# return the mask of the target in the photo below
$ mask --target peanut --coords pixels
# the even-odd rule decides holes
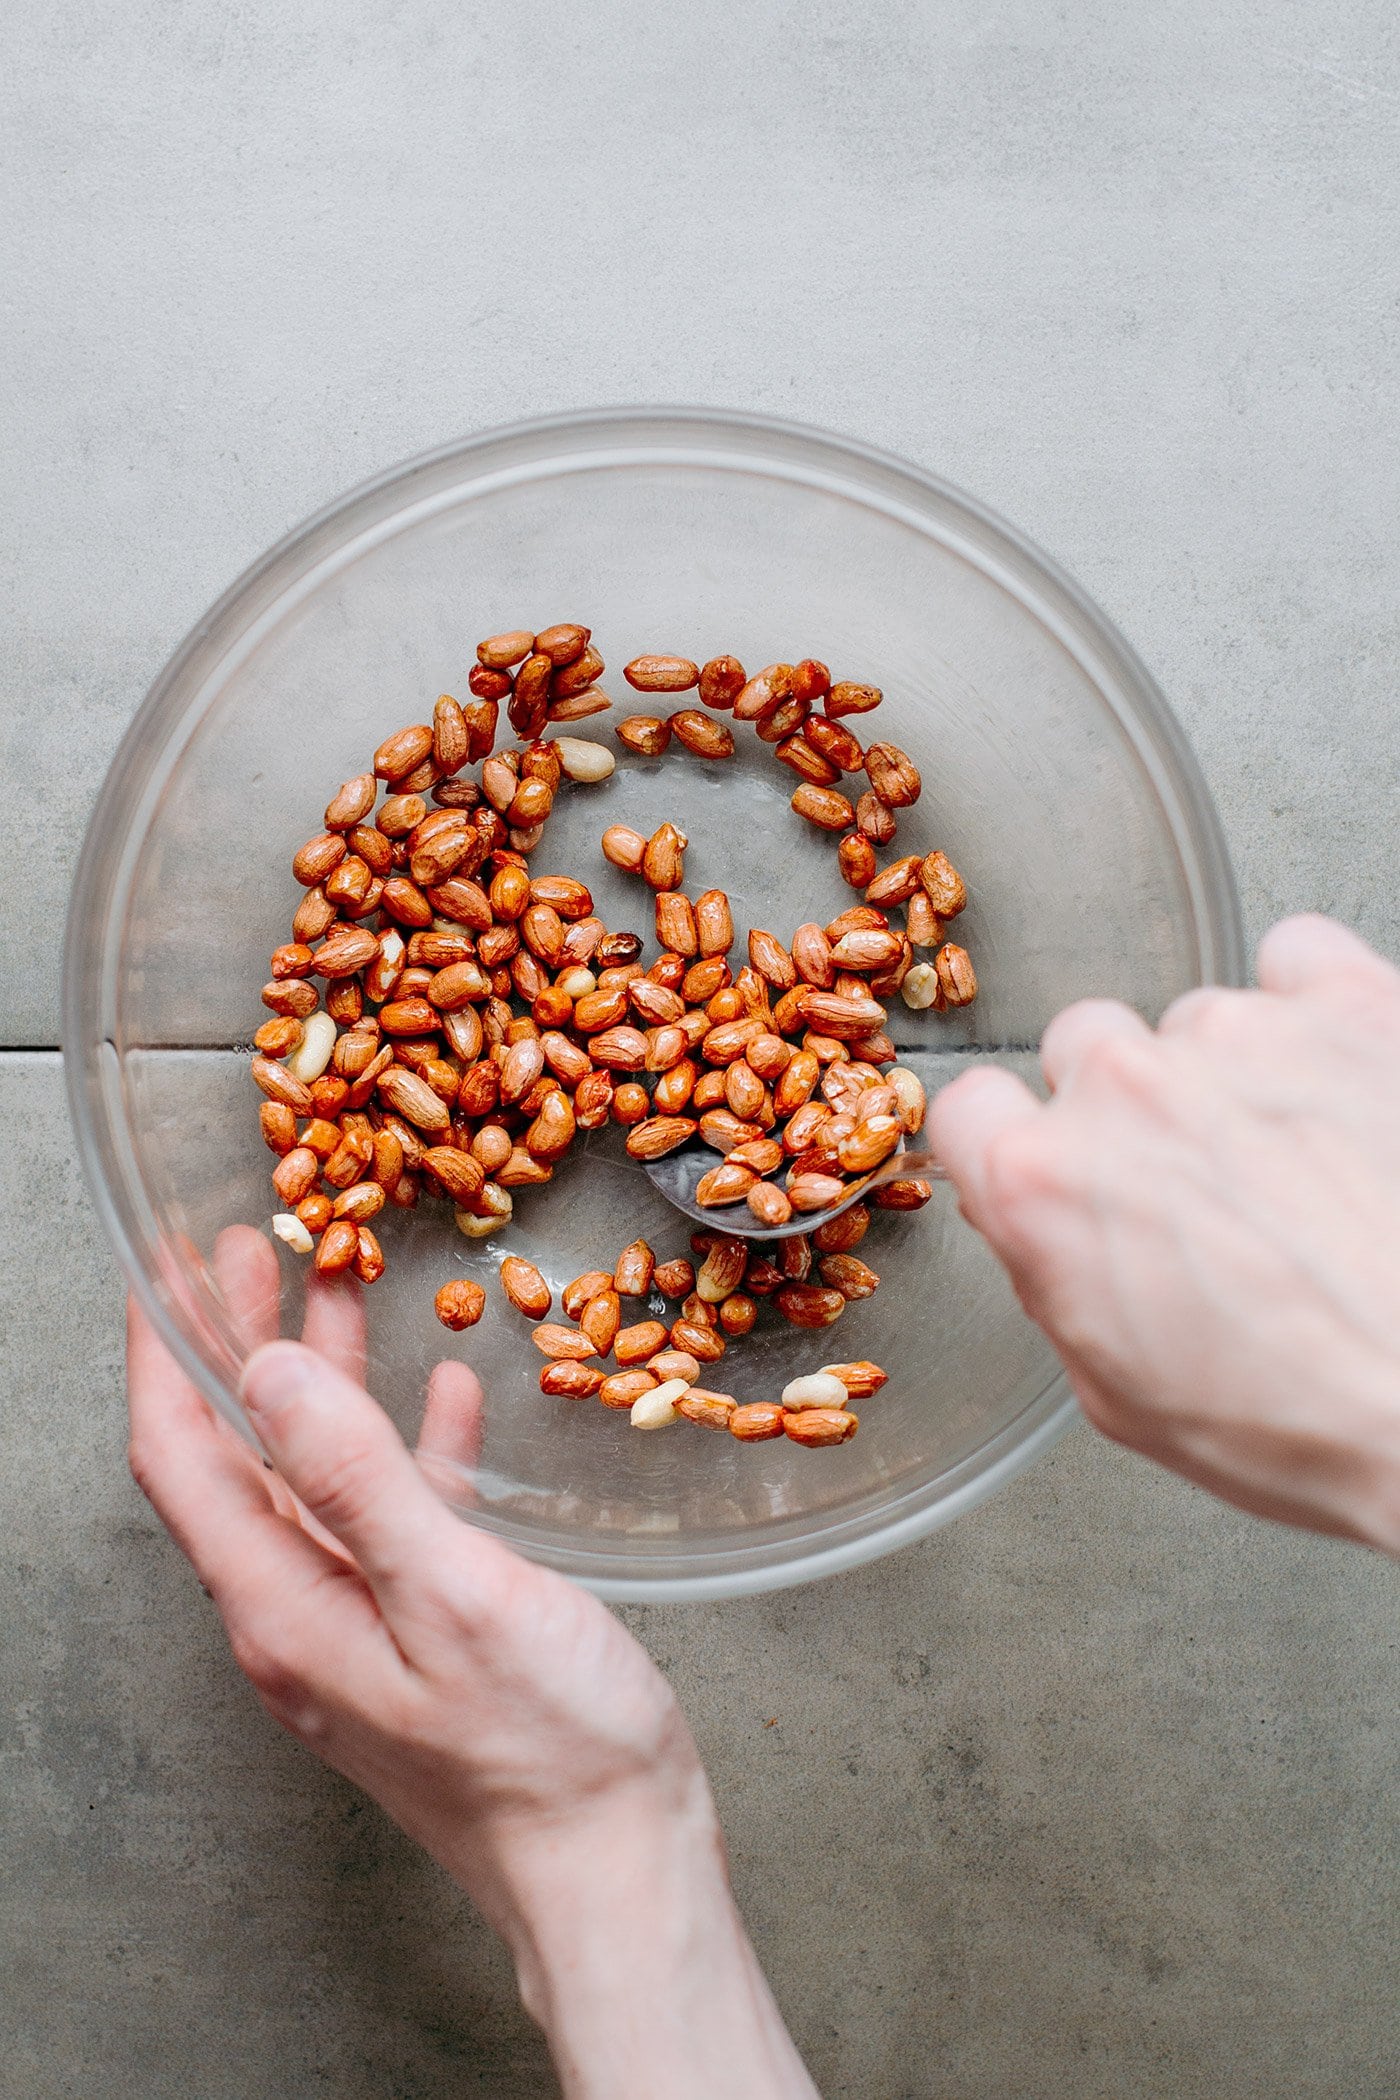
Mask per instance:
[[[829,1364],[821,1367],[822,1375],[828,1375],[839,1381],[850,1400],[869,1398],[888,1382],[888,1374],[878,1365],[868,1360],[858,1360],[849,1362]]]
[[[599,1352],[587,1335],[555,1323],[542,1322],[531,1330],[530,1340],[543,1355],[553,1360],[583,1361]]]
[[[349,1219],[338,1219],[327,1225],[321,1236],[316,1252],[315,1263],[317,1271],[325,1276],[342,1273],[350,1267],[356,1256],[359,1244],[359,1227]]]
[[[738,660],[731,656],[721,656],[708,660],[699,674],[699,696],[705,706],[720,711],[730,710],[746,682],[744,668]]]
[[[640,834],[625,825],[618,824],[608,827],[602,835],[601,846],[605,858],[626,872],[639,872],[648,841]]]
[[[839,1290],[848,1303],[873,1295],[879,1286],[879,1276],[854,1254],[837,1253],[823,1257],[817,1269],[825,1285]]]
[[[843,681],[832,685],[824,700],[824,712],[828,718],[834,719],[853,713],[865,713],[879,706],[883,696],[881,689],[872,685]]]
[[[383,741],[374,753],[373,768],[375,775],[397,785],[420,766],[432,751],[433,731],[428,725],[419,724],[406,727]]]
[[[716,1361],[724,1355],[726,1346],[724,1337],[714,1329],[697,1321],[679,1319],[671,1326],[670,1341],[673,1348],[685,1352],[703,1363]]]
[[[700,1300],[710,1304],[718,1304],[735,1291],[743,1280],[748,1258],[748,1249],[744,1240],[735,1236],[715,1235],[697,1276],[695,1288]]]
[[[871,1201],[875,1208],[895,1210],[914,1210],[922,1208],[931,1200],[932,1185],[924,1180],[895,1178],[885,1183],[872,1193]]]
[[[868,838],[859,832],[852,832],[842,839],[838,854],[838,865],[843,878],[855,889],[863,889],[875,875],[877,863],[874,847]]]
[[[775,1438],[783,1434],[784,1415],[782,1407],[774,1403],[749,1403],[735,1408],[728,1418],[727,1425],[729,1432],[742,1441],[757,1441]]]
[[[871,1213],[864,1203],[855,1203],[835,1218],[826,1221],[812,1232],[812,1241],[815,1249],[824,1254],[847,1253],[861,1242],[869,1226]]]
[[[893,809],[871,789],[859,795],[856,807],[856,820],[859,831],[875,846],[887,844],[896,836],[898,820]]]
[[[808,783],[820,787],[831,787],[839,777],[839,769],[820,754],[802,733],[792,733],[782,738],[775,746],[775,756]]]
[[[733,1396],[714,1392],[697,1386],[688,1386],[673,1403],[676,1413],[701,1426],[722,1430],[726,1428],[737,1404]]]
[[[784,1387],[780,1397],[783,1408],[790,1411],[797,1411],[809,1408],[845,1408],[850,1397],[848,1390],[838,1377],[830,1372],[818,1372],[793,1379]]]
[[[794,1325],[811,1328],[821,1328],[833,1324],[844,1313],[846,1301],[838,1290],[796,1281],[786,1284],[774,1293],[774,1303],[779,1312]]]
[[[845,831],[854,821],[854,811],[848,799],[833,787],[816,785],[805,781],[795,791],[790,801],[793,810],[821,829],[836,832]]]
[[[744,1200],[755,1184],[757,1178],[751,1169],[725,1160],[702,1176],[695,1189],[695,1200],[702,1207],[719,1207]]]
[[[660,826],[646,842],[641,859],[641,873],[652,889],[663,892],[675,891],[683,879],[684,854],[689,838],[668,820]],[[658,935],[666,946],[664,936]]]
[[[435,1295],[434,1308],[439,1321],[453,1331],[461,1331],[478,1323],[485,1312],[486,1294],[481,1285],[469,1279],[455,1279],[442,1285]]]
[[[845,1184],[839,1175],[807,1170],[794,1172],[788,1181],[787,1194],[792,1209],[800,1213],[816,1212],[827,1209],[840,1200],[845,1191]]]
[[[623,745],[639,755],[653,757],[662,755],[668,749],[672,735],[671,723],[659,717],[647,715],[634,715],[625,718],[616,725],[614,733]]]
[[[748,1190],[746,1200],[751,1213],[762,1224],[772,1229],[790,1222],[793,1208],[789,1195],[773,1184],[760,1180]]]
[[[612,708],[611,698],[598,686],[589,686],[574,694],[564,696],[552,695],[547,718],[552,723],[571,723]]]
[[[748,937],[748,951],[751,965],[765,981],[779,991],[791,989],[797,981],[797,973],[792,956],[772,934],[763,929],[752,929]]]
[[[579,1323],[581,1332],[590,1342],[595,1353],[606,1357],[621,1326],[621,1299],[615,1288],[609,1288],[591,1299],[582,1312]]]
[[[623,1249],[616,1262],[613,1279],[614,1288],[622,1295],[645,1296],[651,1286],[656,1266],[653,1250],[645,1240],[639,1239]]]
[[[680,743],[695,756],[711,760],[727,759],[734,755],[735,745],[733,734],[726,725],[701,710],[688,709],[675,712],[669,718],[669,728]]]
[[[604,1379],[597,1396],[606,1407],[630,1409],[641,1396],[655,1389],[657,1383],[648,1370],[639,1369],[616,1373]]]
[[[718,889],[708,889],[695,902],[694,911],[700,955],[707,959],[717,958],[727,954],[734,942],[734,929],[729,900],[725,892]]]
[[[733,1292],[719,1306],[719,1325],[726,1336],[735,1337],[751,1332],[758,1318],[758,1304],[753,1298],[743,1292]]]
[[[896,809],[909,806],[919,799],[922,784],[920,774],[907,754],[897,746],[890,743],[879,742],[868,746],[865,756],[865,770],[873,791],[888,807]]]
[[[279,1213],[272,1218],[271,1227],[273,1234],[290,1247],[293,1252],[304,1255],[311,1252],[314,1244],[312,1234],[300,1218],[290,1213]]]
[[[660,1321],[648,1320],[620,1329],[613,1341],[613,1355],[620,1366],[632,1367],[656,1355],[668,1342],[668,1330]]]
[[[793,694],[796,674],[794,665],[777,663],[766,667],[745,684],[734,699],[733,710],[736,720],[757,721],[770,714]]]
[[[935,1005],[942,996],[938,973],[934,963],[921,963],[913,966],[906,974],[900,987],[900,995],[905,1005],[915,1011],[925,1010]]]
[[[685,658],[660,655],[643,655],[634,659],[624,667],[623,676],[635,690],[669,692],[686,690],[699,684],[700,671],[697,665]]]
[[[553,1360],[546,1365],[539,1375],[539,1388],[544,1394],[573,1398],[585,1398],[593,1396],[601,1390],[605,1375],[602,1370],[586,1363],[564,1360]]]
[[[274,1189],[285,1205],[292,1209],[314,1189],[321,1172],[321,1163],[315,1152],[302,1143],[291,1148],[280,1157],[271,1177]]]
[[[807,743],[828,763],[840,772],[855,773],[864,769],[864,751],[852,733],[825,714],[811,716],[802,731]]]
[[[595,784],[611,776],[615,770],[616,761],[611,751],[601,744],[572,737],[558,737],[554,740],[564,776],[578,784]]]
[[[677,1379],[664,1382],[639,1395],[633,1404],[630,1413],[631,1424],[635,1429],[652,1430],[668,1426],[677,1420],[676,1403],[686,1392],[687,1388],[682,1381]]]
[[[650,1375],[659,1381],[678,1379],[689,1385],[695,1383],[701,1374],[698,1360],[687,1352],[666,1348],[650,1359],[646,1367]]]
[[[782,1432],[793,1441],[806,1447],[816,1448],[843,1443],[855,1435],[858,1428],[858,1418],[854,1413],[838,1408],[813,1408],[783,1413]]]
[[[698,951],[699,939],[693,904],[683,893],[664,887],[658,890],[655,906],[655,922],[657,939],[665,947],[684,957],[693,957]]]
[[[590,1300],[613,1286],[613,1279],[609,1272],[597,1270],[584,1273],[567,1284],[561,1293],[561,1304],[568,1318],[578,1320]]]
[[[553,665],[558,667],[573,663],[581,656],[591,638],[591,630],[581,625],[566,623],[548,628],[535,635],[533,645],[534,652],[548,657]]]
[[[976,974],[967,950],[949,942],[940,949],[934,959],[934,967],[940,993],[948,1007],[957,1007],[969,1004],[975,999],[978,988]]]
[[[479,663],[490,668],[503,669],[513,666],[529,656],[535,647],[535,640],[532,632],[516,630],[489,637],[478,644],[476,652]]]
[[[533,1264],[518,1256],[505,1256],[501,1262],[500,1276],[503,1289],[513,1305],[532,1321],[542,1319],[552,1303],[552,1294],[548,1283]]]

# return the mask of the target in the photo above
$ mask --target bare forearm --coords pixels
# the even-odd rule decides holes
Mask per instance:
[[[523,1999],[548,2036],[566,2100],[715,2100],[817,2100],[816,2092],[784,2025],[732,1899],[712,1810],[706,1799],[684,1813],[637,1824],[600,1849],[533,1918],[527,1942],[515,1948]]]

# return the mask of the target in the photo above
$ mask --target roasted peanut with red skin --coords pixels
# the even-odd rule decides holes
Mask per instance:
[[[534,1265],[517,1256],[507,1256],[502,1260],[500,1272],[502,1286],[513,1305],[532,1320],[541,1320],[551,1307],[552,1295],[548,1284]]]

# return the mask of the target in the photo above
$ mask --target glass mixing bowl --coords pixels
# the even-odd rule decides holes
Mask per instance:
[[[609,723],[649,702],[628,692],[619,667],[641,651],[736,655],[750,667],[809,654],[886,691],[877,733],[907,749],[924,774],[922,801],[901,816],[899,847],[947,850],[972,897],[958,928],[983,986],[973,1008],[943,1016],[890,1007],[900,1054],[932,1091],[987,1054],[1033,1077],[1042,1027],[1070,999],[1112,994],[1151,1016],[1199,981],[1238,981],[1242,940],[1229,866],[1212,806],[1178,728],[1142,664],[1078,589],[1010,528],[932,476],[858,445],[765,419],[697,412],[621,410],[551,419],[477,437],[397,468],[317,515],[252,568],[200,622],[151,689],[100,793],[75,884],[65,956],[64,1033],[72,1113],[96,1202],[134,1289],[203,1392],[235,1423],[242,1344],[210,1265],[216,1234],[235,1220],[266,1226],[275,1204],[247,1064],[270,948],[284,940],[298,895],[288,864],[335,789],[393,728],[426,717],[439,690],[462,692],[479,636],[576,617],[592,625],[617,707],[574,732],[610,742]],[[549,1187],[518,1192],[514,1225],[496,1241],[466,1242],[443,1203],[380,1214],[389,1273],[369,1292],[370,1386],[412,1441],[430,1367],[449,1352],[469,1357],[488,1394],[479,1461],[444,1484],[471,1519],[613,1599],[716,1596],[810,1579],[889,1551],[973,1505],[1050,1443],[1073,1413],[1057,1364],[943,1185],[920,1214],[879,1213],[863,1247],[883,1286],[823,1334],[772,1323],[732,1346],[714,1382],[744,1398],[773,1397],[787,1377],[834,1359],[872,1356],[891,1374],[849,1445],[811,1452],[781,1440],[750,1445],[688,1425],[640,1435],[622,1413],[539,1393],[539,1359],[493,1276],[502,1253],[526,1252],[557,1288],[643,1233],[663,1255],[686,1251],[688,1226],[653,1193],[612,1128],[575,1147]],[[622,757],[612,781],[562,794],[534,865],[584,877],[608,926],[651,934],[651,894],[601,860],[603,826],[677,821],[690,837],[686,886],[727,888],[740,938],[756,923],[783,937],[850,904],[831,841],[789,811],[794,777],[748,735],[732,763]],[[488,1282],[487,1319],[464,1336],[447,1335],[432,1313],[436,1286],[457,1274]],[[307,1265],[281,1247],[286,1330],[296,1332]]]

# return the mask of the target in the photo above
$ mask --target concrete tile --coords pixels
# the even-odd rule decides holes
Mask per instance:
[[[640,40],[624,0],[599,0],[585,34],[561,0],[489,16],[377,0],[348,24],[333,0],[304,0],[293,20],[266,0],[171,27],[158,0],[59,0],[16,21],[9,78],[24,85],[5,132],[15,201],[0,239],[25,351],[5,392],[8,644],[0,709],[0,783],[10,809],[43,799],[0,928],[0,1042],[54,1042],[56,933],[79,834],[119,730],[175,642],[234,575],[309,510],[392,460],[474,427],[594,401],[678,399],[770,409],[883,442],[974,490],[1041,539],[1124,624],[1182,711],[1228,822],[1254,931],[1286,907],[1323,903],[1394,945],[1388,860],[1400,750],[1394,690],[1400,474],[1377,411],[1396,361],[1393,225],[1400,194],[1395,11],[1383,0],[1338,0],[1320,33],[1313,0],[1227,10],[1184,0],[1168,16],[1091,0],[1049,12],[1035,0],[884,9],[869,22],[839,0],[812,0],[796,37],[784,12],[721,4],[669,15]],[[519,81],[547,108],[586,111],[586,121],[521,131]]]
[[[1143,2100],[1385,2099],[1400,2043],[1394,1991],[1395,1571],[1362,1553],[1250,1523],[1081,1431],[996,1501],[915,1550],[832,1583],[752,1601],[623,1613],[678,1687],[714,1779],[746,1914],[776,1989],[826,2097]],[[507,1961],[465,1903],[376,1812],[277,1732],[236,1677],[212,1610],[124,1473],[120,1289],[73,1164],[56,1057],[0,1058],[1,1200],[16,1229],[0,1283],[9,1395],[0,1433],[0,1682],[6,1686],[0,1796],[0,2094],[125,2100],[332,2092],[338,2100],[534,2095],[551,2088],[540,2042],[516,2005]]]
[[[9,77],[25,87],[5,134],[16,203],[0,239],[26,352],[5,392],[8,651],[0,688],[0,790],[29,820],[0,921],[0,1043],[54,1042],[56,934],[78,836],[119,733],[169,650],[237,570],[317,504],[393,459],[472,427],[599,400],[681,399],[770,409],[883,442],[981,494],[1055,553],[1125,627],[1181,712],[1227,822],[1253,932],[1285,908],[1321,904],[1400,953],[1393,880],[1400,477],[1377,407],[1396,363],[1397,20],[1382,0],[1271,0],[1267,9],[953,4],[857,16],[839,0],[785,13],[715,6],[636,25],[622,4],[451,15],[420,0],[346,13],[324,0],[171,20],[152,0],[61,2],[15,23]],[[1394,1575],[1356,1552],[1254,1526],[1081,1433],[995,1503],[919,1549],[829,1586],[752,1602],[627,1615],[681,1689],[721,1796],[742,1898],[779,1995],[826,2094],[1201,2100],[1380,2100],[1394,2089]],[[0,1847],[0,2093],[133,2099],[540,2093],[549,2077],[496,1945],[412,1849],[267,1723],[227,1662],[215,1620],[123,1473],[118,1286],[72,1169],[55,1059],[0,1061],[11,1248],[0,1281],[9,1388],[3,1420]],[[521,137],[518,82],[587,120]]]

